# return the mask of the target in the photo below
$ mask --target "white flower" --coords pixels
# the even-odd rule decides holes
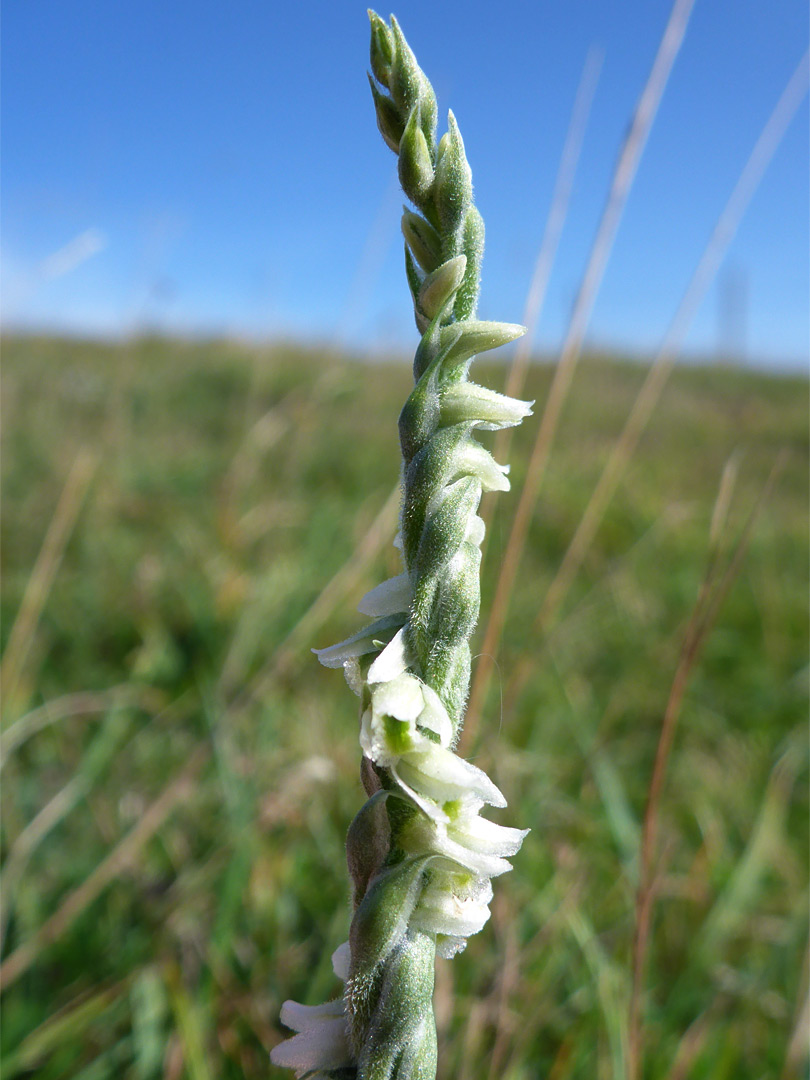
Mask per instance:
[[[310,1080],[326,1080],[327,1071],[351,1066],[355,1063],[350,1045],[344,997],[318,1006],[306,1006],[290,1000],[284,1002],[281,1011],[281,1023],[298,1033],[271,1049],[270,1060],[274,1065],[293,1069],[297,1078],[306,1077]],[[348,976],[349,947],[347,942],[337,949],[332,958],[333,970],[344,983]]]

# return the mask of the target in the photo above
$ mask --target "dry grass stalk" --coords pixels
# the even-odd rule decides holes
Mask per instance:
[[[537,616],[535,630],[542,632],[547,629],[558,611],[591,544],[668,379],[693,319],[703,300],[752,197],[763,175],[806,93],[807,59],[805,55],[782,94],[773,112],[765,125],[712,234],[635,401],[621,434],[616,442]]]
[[[82,503],[97,465],[97,455],[84,448],[77,456],[69,474],[29,579],[3,655],[0,672],[7,715],[13,714],[25,663],[47,598],[60,565]]]
[[[473,740],[490,681],[495,653],[502,631],[514,582],[526,540],[530,519],[544,476],[560,416],[582,348],[586,329],[636,171],[671,70],[684,36],[694,0],[675,0],[652,69],[638,102],[615,168],[608,196],[575,303],[565,342],[544,410],[504,556],[470,694],[462,746],[469,746]]]
[[[641,1023],[641,1008],[645,967],[656,888],[656,856],[661,797],[668,762],[684,696],[700,652],[731,586],[739,573],[756,521],[772,490],[784,463],[785,455],[780,454],[759,497],[749,515],[736,546],[723,572],[719,568],[719,540],[710,548],[707,568],[685,633],[680,656],[663,717],[644,814],[639,863],[639,882],[636,899],[635,926],[633,945],[632,978],[628,1024],[628,1080],[635,1080],[643,1074],[643,1035]],[[724,496],[722,483],[718,498]]]
[[[134,862],[142,848],[160,827],[176,806],[191,793],[194,780],[210,754],[210,748],[206,745],[198,748],[185,767],[164,789],[148,808],[133,828],[82,883],[69,894],[59,907],[31,938],[18,947],[0,966],[0,991],[7,989],[34,964],[44,949],[63,935],[81,914],[120,873]]]

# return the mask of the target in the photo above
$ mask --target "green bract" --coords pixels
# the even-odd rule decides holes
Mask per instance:
[[[415,386],[399,417],[403,486],[400,547],[404,572],[371,590],[359,607],[376,621],[340,644],[317,652],[326,667],[343,667],[349,684],[361,699],[360,737],[368,802],[353,821],[347,840],[347,859],[354,886],[354,912],[348,944],[336,953],[335,970],[347,982],[343,998],[312,1010],[286,1002],[281,1019],[300,1033],[273,1051],[272,1061],[295,1069],[299,1077],[368,1080],[434,1080],[436,1068],[436,1039],[432,1002],[435,955],[452,956],[488,921],[492,878],[510,869],[507,858],[518,851],[526,832],[500,826],[480,816],[483,806],[505,807],[507,801],[486,774],[454,753],[471,678],[469,640],[478,617],[480,548],[485,526],[477,513],[482,491],[509,489],[507,472],[475,438],[476,429],[493,430],[518,424],[530,411],[531,403],[514,400],[468,381],[473,356],[519,338],[524,327],[475,319],[485,227],[472,201],[472,178],[455,118],[449,113],[448,131],[436,145],[436,98],[393,17],[389,25],[371,11],[371,86],[380,132],[397,157],[402,188],[415,209],[405,209],[402,220],[407,275],[421,339],[414,360]]]

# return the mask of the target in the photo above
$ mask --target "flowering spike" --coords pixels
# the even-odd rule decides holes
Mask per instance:
[[[515,425],[530,413],[530,405],[469,382],[466,374],[474,356],[520,337],[523,326],[475,320],[484,237],[483,222],[473,203],[471,174],[455,118],[436,146],[436,99],[393,17],[389,25],[370,11],[372,86],[378,123],[386,144],[398,155],[402,189],[420,213],[406,209],[402,217],[407,276],[421,339],[414,360],[414,387],[398,419],[403,462],[402,528],[395,542],[403,557],[403,572],[370,591],[359,608],[376,621],[337,646],[317,651],[322,664],[342,668],[361,702],[362,779],[370,799],[353,820],[347,839],[347,861],[355,890],[349,945],[336,953],[335,970],[346,983],[344,998],[313,1010],[286,1003],[281,1020],[299,1033],[272,1052],[274,1061],[321,1080],[436,1080],[436,1037],[432,1001],[435,956],[453,957],[488,921],[493,878],[507,871],[527,832],[493,823],[480,815],[484,805],[503,808],[507,800],[487,774],[454,753],[469,688],[471,636],[478,616],[480,547],[485,527],[477,512],[483,491],[508,490],[507,472],[474,437],[474,432]]]

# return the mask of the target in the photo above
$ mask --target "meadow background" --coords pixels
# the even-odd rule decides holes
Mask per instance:
[[[397,567],[397,416],[409,389],[414,332],[401,263],[393,160],[376,134],[363,75],[367,44],[362,8],[319,0],[277,21],[267,4],[246,0],[237,19],[219,5],[13,2],[4,5],[2,523],[0,825],[0,1063],[4,1080],[249,1080],[289,1075],[268,1065],[282,999],[320,1002],[339,990],[328,959],[348,930],[345,830],[361,803],[355,698],[309,651],[344,638],[361,624],[356,601]],[[633,1075],[632,997],[639,994],[646,1080],[789,1080],[806,1075],[810,1004],[808,946],[808,471],[806,99],[767,171],[719,277],[679,343],[694,362],[675,367],[573,578],[558,574],[706,240],[808,37],[806,7],[698,0],[626,211],[530,520],[493,676],[463,748],[508,794],[499,822],[533,829],[496,891],[491,921],[459,957],[436,967],[441,1080],[622,1080]],[[538,414],[513,434],[511,492],[489,503],[479,653],[531,453],[622,138],[668,16],[669,0],[541,5],[403,1],[397,11],[422,64],[460,119],[488,232],[482,316],[519,321],[582,68],[602,66],[526,387]],[[649,934],[641,977],[633,976],[644,819],[665,716],[675,723],[656,806]],[[502,389],[507,364],[480,359],[476,379]]]
[[[282,999],[322,1000],[337,989],[328,958],[347,933],[347,883],[341,844],[360,801],[355,700],[337,673],[320,668],[309,650],[344,636],[361,623],[353,607],[363,592],[395,569],[396,416],[411,378],[407,366],[278,347],[141,339],[125,345],[13,337],[4,342],[4,661],[20,610],[35,605],[6,690],[3,753],[4,952],[3,1076],[53,1078],[266,1077]],[[804,1071],[807,998],[807,384],[804,378],[706,366],[677,372],[555,623],[539,635],[534,618],[645,372],[639,365],[601,356],[580,370],[528,539],[514,602],[498,652],[498,673],[471,754],[510,796],[499,821],[533,828],[512,873],[499,881],[491,922],[457,960],[438,963],[437,997],[443,1077],[624,1076],[639,833],[655,748],[689,618],[714,545],[726,559],[780,454],[783,467],[754,527],[740,572],[701,651],[684,701],[662,800],[656,898],[644,1003],[649,1077],[791,1077]],[[483,571],[486,612],[515,499],[499,499]],[[511,456],[518,489],[534,434],[529,423],[517,431]],[[729,460],[737,470],[724,525],[718,528],[716,499]],[[530,370],[529,393],[542,402],[552,373],[548,364]],[[505,369],[482,364],[482,381],[500,386]]]

